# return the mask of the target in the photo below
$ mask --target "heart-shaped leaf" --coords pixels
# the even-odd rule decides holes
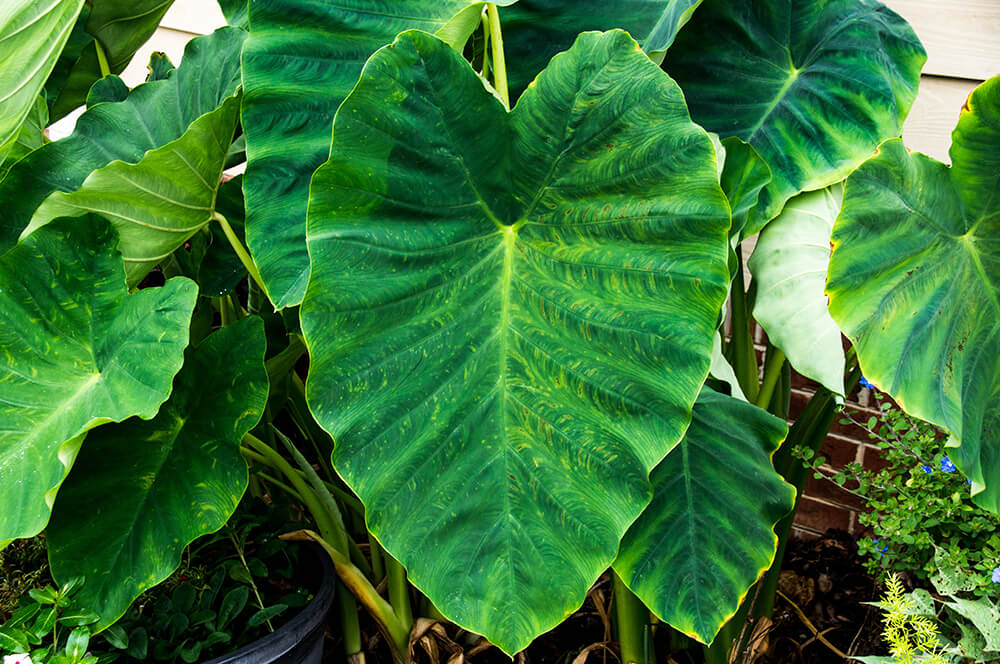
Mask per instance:
[[[336,116],[331,160],[317,171],[311,186],[308,237],[313,270],[301,312],[311,363],[307,392],[312,411],[337,442],[333,460],[339,472],[365,503],[368,526],[442,612],[512,654],[580,606],[590,586],[615,558],[620,538],[650,499],[649,472],[680,439],[708,369],[718,314],[726,294],[728,209],[711,140],[689,117],[679,88],[621,31],[582,34],[569,52],[556,57],[509,114],[465,61],[440,39],[412,30],[376,54]]]
[[[138,284],[148,272],[212,220],[218,189],[238,118],[239,97],[226,98],[220,107],[196,119],[180,138],[146,153],[136,165],[117,160],[91,173],[75,192],[56,191],[43,201],[32,217],[25,234],[57,218],[78,216],[93,213],[105,217],[116,229],[121,239],[119,247],[125,261],[127,281],[130,286]]]
[[[197,38],[188,43],[182,65],[166,80],[150,82],[136,87],[124,102],[97,104],[78,118],[73,135],[34,151],[15,165],[0,184],[0,201],[5,213],[0,219],[0,252],[12,246],[27,226],[41,203],[54,191],[72,192],[80,188],[91,173],[117,160],[130,164],[137,164],[148,151],[157,149],[181,138],[196,120],[214,111],[235,94],[240,83],[239,54],[246,33],[234,28],[223,28],[210,35]]]
[[[921,154],[910,154],[899,140],[886,141],[877,154],[847,180],[842,211],[834,226],[832,255],[827,286],[832,317],[853,342],[866,379],[891,395],[907,412],[949,430],[961,446],[949,455],[966,476],[987,489],[976,494],[977,503],[1000,513],[1000,187],[1000,77],[992,78],[974,91],[963,110],[953,136],[950,168]]]
[[[221,528],[234,511],[248,484],[247,467],[238,448],[242,437],[259,421],[267,399],[268,381],[264,365],[265,333],[260,318],[250,317],[210,335],[199,347],[189,349],[170,398],[151,421],[134,418],[120,424],[106,425],[88,435],[71,474],[62,487],[46,532],[52,573],[57,580],[83,576],[87,580],[74,599],[100,613],[102,627],[116,621],[140,593],[166,578],[176,569],[185,546],[198,537]]]
[[[651,476],[654,492],[652,502],[625,535],[614,569],[630,588],[661,620],[697,640],[708,644],[739,607],[748,590],[773,561],[778,541],[773,526],[794,507],[796,489],[782,480],[770,461],[788,431],[784,421],[742,400],[719,394],[705,387],[694,408],[692,422],[680,444],[656,467]]]
[[[362,0],[348,4],[305,2],[301,0],[252,0],[249,4],[250,35],[243,54],[243,79],[245,95],[241,119],[246,137],[248,162],[245,178],[247,205],[247,241],[273,303],[280,308],[300,304],[309,275],[309,260],[305,240],[309,181],[313,171],[329,157],[331,124],[337,108],[353,88],[367,59],[401,32],[415,27],[432,33],[469,4],[469,0]]]
[[[84,0],[56,0],[44,3],[33,0],[4,0],[0,10],[0,128],[0,164],[4,161],[18,135],[21,126],[30,112],[72,30]]]
[[[793,368],[801,374],[818,382],[835,394],[845,397],[844,375],[845,365],[841,333],[827,310],[827,298],[824,290],[831,252],[830,239],[834,222],[840,210],[843,193],[842,185],[803,194],[790,200],[779,216],[769,223],[761,233],[748,265],[758,287],[753,314],[768,336],[769,341],[784,352]]]
[[[683,88],[694,120],[723,137],[736,136],[752,145],[771,167],[773,178],[748,220],[743,236],[755,235],[796,193],[822,188],[840,181],[872,154],[880,141],[900,135],[902,124],[914,99],[926,53],[907,22],[876,0],[705,0],[667,55],[663,66]]]
[[[113,230],[102,219],[92,218],[88,224],[60,220],[36,231],[0,258],[0,408],[0,538],[0,542],[38,534],[46,525],[52,500],[75,459],[84,432],[100,424],[134,417],[152,418],[170,393],[172,379],[180,368],[197,289],[188,279],[172,279],[163,287],[127,294],[123,265]]]

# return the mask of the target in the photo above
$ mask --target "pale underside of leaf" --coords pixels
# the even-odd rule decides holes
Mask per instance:
[[[835,220],[840,210],[844,189],[838,185],[831,188],[799,195],[788,202],[779,216],[770,222],[760,235],[748,265],[757,285],[757,294],[754,306],[754,317],[767,333],[769,341],[784,352],[793,368],[801,374],[818,382],[842,399],[845,395],[844,377],[845,363],[841,333],[827,310],[827,298],[824,290],[830,254],[830,238]]]

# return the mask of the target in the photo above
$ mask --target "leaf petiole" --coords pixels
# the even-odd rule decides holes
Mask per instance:
[[[489,20],[492,49],[492,62],[494,77],[494,85],[506,109],[510,111],[510,103],[506,70],[499,11],[495,3],[487,3],[487,11]]]
[[[212,220],[218,222],[231,246],[250,276],[259,287],[263,293],[268,292],[258,269],[253,260],[236,235],[232,227],[226,218],[217,211],[213,213]]]

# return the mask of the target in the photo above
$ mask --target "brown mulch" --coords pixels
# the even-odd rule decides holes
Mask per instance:
[[[735,664],[845,664],[844,655],[885,655],[878,609],[862,603],[877,599],[879,589],[858,558],[855,539],[846,532],[831,530],[819,539],[790,541],[779,587],[783,596],[777,598],[771,623],[756,632],[753,652]],[[606,575],[594,586],[583,607],[555,629],[537,639],[515,658],[515,664],[621,664],[610,632],[612,606],[609,580]],[[453,625],[424,621],[416,632],[418,636],[411,644],[411,657],[420,664],[508,664],[512,661],[497,649]],[[683,649],[687,643],[682,638],[671,643],[669,630],[654,628],[657,664],[701,664],[701,646]],[[367,664],[392,664],[386,645],[370,624]],[[328,643],[326,662],[343,662],[339,643]]]
[[[877,600],[880,591],[875,581],[865,570],[858,556],[855,538],[843,531],[830,530],[822,538],[811,540],[794,540],[789,544],[779,585],[782,595],[777,598],[768,637],[768,650],[753,664],[844,664],[844,655],[883,655],[887,652],[881,638],[880,610],[863,603]]]

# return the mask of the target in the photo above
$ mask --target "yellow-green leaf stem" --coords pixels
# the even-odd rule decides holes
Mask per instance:
[[[763,379],[756,400],[756,405],[763,409],[767,409],[770,404],[780,377],[783,365],[787,359],[783,351],[775,347],[771,346],[770,351],[766,359]]]
[[[225,216],[215,210],[212,219],[218,223],[229,243],[246,270],[248,274],[259,287],[263,293],[267,293],[263,280],[257,267]]]
[[[510,109],[510,97],[508,89],[506,67],[499,11],[495,3],[487,3],[487,10],[490,28],[494,85],[505,107]]]
[[[104,50],[99,41],[95,40],[94,44],[99,65],[99,69],[101,77],[105,77],[111,75],[111,70]]]
[[[392,648],[394,659],[398,662],[405,662],[409,639],[409,632],[398,619],[392,607],[376,590],[358,568],[354,566],[346,556],[313,531],[305,530],[281,536],[286,540],[305,540],[318,543],[330,557],[340,578],[351,592],[369,612],[387,637]]]

